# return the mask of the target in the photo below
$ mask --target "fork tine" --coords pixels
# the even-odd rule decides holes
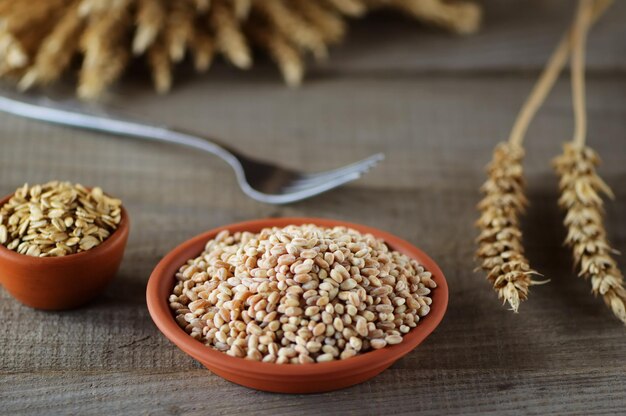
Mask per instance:
[[[334,182],[335,180],[339,180],[348,175],[356,174],[360,176],[370,170],[376,163],[370,163],[360,165],[345,171],[330,175],[320,176],[316,178],[310,178],[301,180],[297,180],[283,187],[283,192],[295,192],[302,189],[306,189],[314,187],[330,182]]]
[[[333,176],[337,174],[344,174],[353,170],[365,164],[372,164],[372,166],[376,164],[384,159],[384,153],[377,153],[366,158],[341,167],[333,170],[331,170],[303,175],[303,178],[312,179],[329,176]]]
[[[364,159],[340,168],[328,171],[310,174],[304,174],[300,177],[292,182],[289,187],[311,186],[321,182],[330,180],[334,178],[338,178],[353,172],[364,172],[370,169],[380,162],[385,156],[379,153]]]
[[[361,174],[369,170],[382,160],[384,159],[384,154],[379,153],[365,159],[334,170],[312,174],[304,175],[299,179],[295,180],[284,189],[295,189],[309,187],[321,183],[350,174],[354,172],[357,172]]]
[[[296,188],[289,191],[289,192],[277,197],[280,198],[280,201],[277,200],[273,203],[286,203],[298,201],[330,190],[357,179],[363,174],[359,172],[353,172],[342,176],[336,177],[326,181],[324,181],[308,187]]]

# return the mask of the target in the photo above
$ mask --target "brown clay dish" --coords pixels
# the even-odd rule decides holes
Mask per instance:
[[[129,221],[127,211],[122,207],[121,220],[116,230],[100,245],[90,250],[61,257],[36,257],[20,254],[0,244],[0,283],[11,295],[24,304],[34,308],[48,310],[62,310],[77,307],[91,300],[103,291],[108,283],[115,277],[123,256],[129,232]],[[0,199],[0,206],[6,203],[12,195]]]
[[[366,381],[383,371],[420,344],[440,323],[446,311],[448,300],[448,287],[442,272],[435,262],[420,250],[403,240],[388,233],[366,226],[328,219],[308,218],[281,218],[257,220],[228,225],[203,233],[178,246],[161,260],[150,277],[147,288],[147,304],[151,316],[157,326],[167,338],[214,373],[237,384],[260,390],[285,393],[310,393],[336,390]],[[188,335],[176,322],[168,304],[168,297],[175,283],[175,272],[189,259],[201,253],[207,241],[223,230],[257,232],[266,227],[308,224],[307,223],[328,227],[341,226],[349,227],[364,233],[370,233],[386,242],[391,248],[414,258],[430,271],[438,286],[432,293],[432,301],[430,313],[420,321],[418,325],[403,337],[403,342],[344,360],[309,364],[279,364],[258,362],[230,356],[206,346]]]

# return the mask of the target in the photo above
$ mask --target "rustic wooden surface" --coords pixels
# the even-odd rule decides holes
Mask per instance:
[[[517,316],[501,307],[482,275],[473,273],[474,208],[485,165],[496,142],[505,138],[515,114],[570,15],[572,1],[497,1],[486,3],[486,24],[481,34],[463,40],[384,15],[357,23],[345,44],[333,50],[331,62],[311,70],[305,87],[294,92],[281,86],[272,66],[264,62],[252,73],[235,72],[219,62],[208,77],[184,77],[170,97],[157,98],[141,83],[127,83],[110,99],[110,104],[157,121],[175,124],[226,139],[251,154],[309,170],[330,168],[384,150],[388,160],[360,181],[311,200],[283,207],[263,205],[247,198],[238,190],[231,169],[215,158],[179,149],[102,136],[0,115],[0,194],[7,194],[23,182],[36,183],[58,178],[99,185],[123,199],[132,217],[131,238],[120,274],[103,297],[86,307],[71,312],[47,313],[25,308],[0,289],[0,413],[5,414],[383,414],[520,414],[581,414],[622,413],[626,407],[626,330],[590,292],[589,284],[572,273],[569,252],[560,245],[564,235],[557,205],[556,179],[548,163],[573,132],[568,79],[562,79],[529,132],[527,168],[531,206],[524,224],[529,255],[535,266],[553,281],[535,289]],[[230,383],[212,374],[167,341],[149,320],[143,293],[151,269],[168,250],[193,235],[219,225],[252,218],[291,215],[333,217],[383,228],[415,243],[437,260],[446,274],[451,288],[449,311],[441,326],[416,350],[370,382],[334,393],[296,396],[260,393]],[[590,39],[588,90],[590,142],[605,159],[600,172],[616,193],[616,201],[606,204],[610,237],[617,250],[626,251],[626,2],[618,2]]]

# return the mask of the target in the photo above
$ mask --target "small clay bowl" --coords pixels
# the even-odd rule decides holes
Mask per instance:
[[[383,231],[357,224],[318,218],[272,218],[228,225],[203,233],[180,245],[163,258],[154,270],[148,282],[147,295],[148,309],[154,322],[167,338],[214,373],[237,384],[259,390],[282,393],[313,393],[339,389],[363,382],[375,376],[419,345],[440,323],[448,305],[448,286],[441,270],[427,255],[407,242]],[[344,360],[310,364],[278,364],[258,362],[234,357],[208,347],[188,335],[176,322],[169,306],[168,298],[175,284],[175,274],[185,262],[201,253],[207,241],[214,238],[221,230],[257,232],[266,227],[283,227],[289,225],[314,224],[325,227],[344,226],[381,238],[393,249],[415,259],[432,273],[437,286],[432,292],[432,301],[429,314],[420,320],[417,326],[404,336],[404,340],[399,344],[372,351]]]
[[[36,257],[20,254],[0,244],[0,282],[11,295],[22,303],[33,308],[48,310],[61,310],[74,308],[83,305],[101,293],[116,274],[123,256],[129,232],[129,221],[127,211],[122,207],[121,220],[116,230],[97,247],[83,252],[60,257]],[[8,195],[0,201],[0,206],[4,205],[13,195]]]
[[[167,338],[214,373],[232,382],[258,390],[283,393],[310,393],[336,390],[363,382],[377,375],[419,345],[440,323],[446,311],[448,300],[448,287],[442,272],[435,262],[424,253],[409,243],[388,233],[366,226],[328,219],[308,218],[273,218],[245,222],[228,225],[208,231],[181,244],[163,258],[152,273],[147,286],[147,304],[152,319]],[[419,321],[418,325],[405,335],[402,343],[358,355],[348,359],[322,363],[302,364],[280,364],[259,362],[233,357],[209,347],[191,337],[177,324],[169,307],[168,298],[175,284],[175,274],[186,261],[202,252],[207,241],[214,238],[221,230],[257,232],[266,227],[308,224],[310,223],[325,227],[344,226],[381,238],[392,248],[415,259],[429,270],[438,286],[432,292],[432,301],[430,313]]]

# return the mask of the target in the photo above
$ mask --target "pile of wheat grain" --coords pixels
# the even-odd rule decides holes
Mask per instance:
[[[81,185],[67,182],[52,181],[45,184],[31,186],[27,184],[17,189],[11,198],[0,207],[0,244],[21,254],[40,257],[63,256],[89,250],[99,245],[115,231],[121,219],[121,200],[107,196],[99,186],[89,190]]]
[[[267,228],[258,233],[235,233],[223,232],[207,243],[204,252],[181,267],[176,276],[178,281],[169,298],[170,306],[175,313],[177,322],[193,337],[211,347],[235,357],[267,362],[300,364],[345,359],[367,351],[403,342],[402,336],[418,324],[419,320],[430,312],[431,292],[436,286],[431,274],[415,260],[389,248],[382,240],[344,227],[323,228],[312,225],[292,226],[281,228]]]

